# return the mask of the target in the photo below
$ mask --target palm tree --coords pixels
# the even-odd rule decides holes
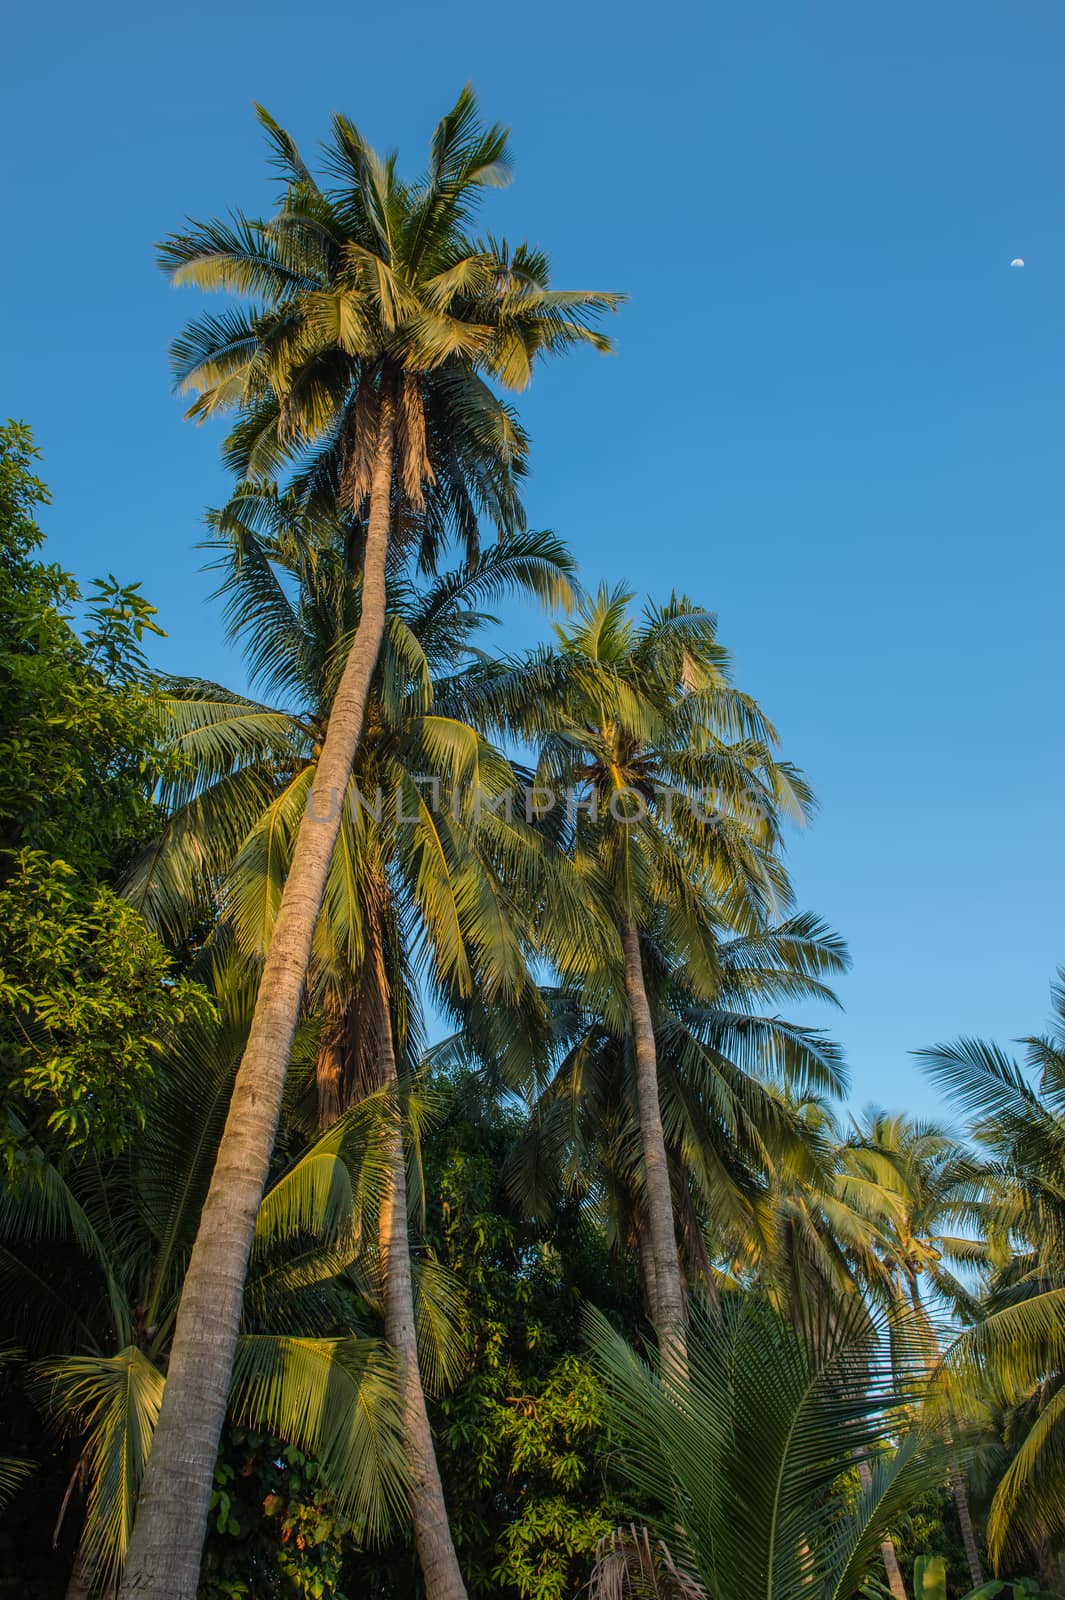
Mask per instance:
[[[160,1092],[144,1134],[129,1152],[106,1167],[89,1155],[62,1173],[40,1152],[27,1148],[16,1182],[0,1196],[0,1277],[5,1289],[4,1319],[32,1357],[41,1401],[58,1432],[76,1439],[75,1480],[84,1486],[86,1513],[69,1593],[111,1592],[126,1558],[138,1488],[157,1420],[181,1287],[252,1011],[253,991],[232,966],[216,972],[213,989],[217,1014],[191,1020],[167,1056]],[[387,1352],[353,1326],[339,1283],[355,1274],[348,1288],[363,1284],[379,1197],[386,1174],[386,1120],[380,1101],[368,1102],[279,1168],[259,1209],[241,1333],[227,1403],[232,1419],[299,1447],[317,1459],[339,1516],[349,1516],[368,1538],[385,1531],[402,1502],[406,1487],[398,1404]],[[313,1039],[297,1044],[306,1072],[313,1062]]]
[[[512,811],[499,816],[481,803],[517,787],[510,764],[458,715],[477,630],[491,619],[480,608],[507,592],[530,591],[549,603],[569,598],[570,557],[550,535],[524,533],[498,543],[471,565],[421,589],[395,578],[390,586],[389,626],[369,698],[366,728],[350,779],[312,954],[311,992],[326,1018],[318,1054],[319,1122],[325,1126],[369,1089],[398,1094],[397,1059],[408,1037],[409,973],[417,963],[443,1005],[498,1010],[536,995],[521,940],[522,905],[546,898],[543,839]],[[358,596],[346,575],[347,529],[334,519],[302,520],[293,538],[289,504],[251,490],[237,497],[219,520],[229,532],[219,543],[230,635],[244,643],[256,682],[293,706],[282,711],[197,680],[173,682],[168,707],[169,744],[184,766],[182,780],[169,795],[168,825],[134,868],[127,889],[152,922],[175,939],[183,939],[204,898],[213,896],[243,955],[261,960],[268,949],[307,789],[311,786],[337,661],[358,616]],[[412,1488],[410,1509],[428,1594],[446,1596],[463,1592],[433,1446],[418,1361],[402,1132],[397,1121],[389,1131],[389,1193],[379,1215],[385,1330],[398,1358]],[[436,805],[421,787],[429,772],[443,780]],[[438,687],[448,698],[445,715],[433,703]]]
[[[1052,989],[1053,1017],[1050,1033],[1026,1039],[1023,1066],[992,1044],[966,1038],[919,1052],[932,1078],[974,1118],[974,1135],[993,1160],[986,1177],[983,1222],[991,1274],[988,1295],[979,1307],[977,1325],[960,1336],[945,1358],[962,1397],[969,1386],[987,1390],[1014,1407],[1024,1435],[995,1493],[988,1518],[987,1549],[996,1570],[1008,1555],[1060,1542],[1062,1497],[1065,1493],[1065,1187],[1065,969]]]
[[[640,1360],[603,1318],[593,1316],[589,1333],[594,1362],[605,1384],[608,1422],[618,1442],[617,1466],[648,1527],[619,1534],[601,1554],[592,1590],[597,1600],[656,1595],[673,1600],[744,1600],[755,1593],[791,1600],[845,1600],[862,1589],[883,1537],[942,1468],[928,1439],[913,1431],[896,1445],[899,1415],[921,1390],[917,1373],[901,1374],[891,1363],[884,1326],[869,1318],[859,1298],[831,1309],[812,1306],[797,1323],[754,1294],[727,1294],[715,1310],[694,1309],[688,1341],[689,1383],[680,1387]],[[867,1469],[857,1490],[851,1481],[856,1463]]]
[[[416,533],[426,562],[448,524],[472,545],[481,509],[506,528],[518,519],[514,485],[523,440],[485,379],[516,389],[527,384],[536,357],[583,343],[608,348],[593,324],[616,296],[550,291],[546,259],[537,250],[470,238],[466,230],[479,192],[506,176],[507,133],[480,125],[473,95],[466,89],[434,133],[428,171],[416,184],[399,179],[394,156],[381,160],[347,119],[335,117],[328,159],[336,183],[319,187],[288,133],[260,114],[287,183],[280,209],[271,220],[209,221],[165,242],[161,259],[174,280],[257,298],[247,309],[231,309],[193,325],[174,347],[179,378],[197,391],[196,416],[236,406],[240,414],[228,450],[248,477],[271,476],[296,457],[303,492],[314,496],[332,476],[344,501],[363,521],[360,616],[342,663],[260,983],[257,1005],[186,1281],[171,1352],[167,1388],[145,1477],[124,1582],[125,1596],[194,1600],[215,1456],[239,1326],[241,1294],[317,922],[339,828],[338,798],[345,794],[385,628],[387,566],[392,542]]]
[[[658,1086],[678,1241],[685,1280],[713,1295],[724,1274],[719,1260],[735,1238],[754,1228],[768,1185],[782,1165],[798,1164],[808,1180],[816,1163],[804,1121],[779,1086],[840,1092],[842,1074],[838,1048],[823,1033],[767,1010],[776,1000],[833,999],[824,978],[846,966],[845,948],[816,918],[803,913],[758,934],[723,937],[718,944],[718,982],[712,1004],[692,993],[685,974],[649,934],[642,944],[657,1051]],[[508,1187],[528,1213],[538,1214],[560,1194],[581,1199],[596,1213],[615,1250],[634,1248],[648,1313],[655,1307],[655,1262],[650,1246],[633,1053],[628,1032],[616,1033],[583,1001],[580,986],[574,983],[551,993],[555,1069],[534,1100],[527,1131],[512,1155]]]
[[[542,741],[534,779],[537,794],[566,804],[554,808],[553,824],[563,828],[591,904],[617,935],[598,970],[576,969],[586,1008],[602,1017],[612,1034],[631,1038],[653,1286],[652,1317],[660,1342],[683,1364],[684,1299],[659,1088],[657,1050],[644,962],[649,940],[664,952],[667,966],[683,971],[692,996],[714,1004],[719,976],[718,934],[723,926],[748,935],[764,931],[767,913],[789,900],[787,879],[777,853],[781,813],[803,816],[811,800],[803,778],[772,754],[776,735],[754,702],[729,685],[727,655],[716,639],[716,619],[681,596],[646,612],[639,626],[629,617],[630,593],[602,588],[594,600],[582,603],[573,624],[556,627],[557,647],[521,670],[540,680],[541,692],[528,715],[505,717],[487,685],[481,715],[500,715],[514,734]]]
[[[763,1192],[727,1243],[732,1280],[757,1291],[777,1310],[798,1322],[806,1305],[818,1305],[829,1315],[834,1307],[860,1303],[867,1284],[882,1285],[882,1255],[887,1243],[879,1228],[884,1205],[879,1185],[847,1165],[837,1120],[821,1099],[807,1092],[797,1101],[786,1086],[781,1092],[789,1111],[804,1131],[768,1173]],[[889,1589],[895,1600],[906,1600],[906,1587],[892,1535],[888,1531],[881,1540],[881,1555]],[[872,1480],[868,1461],[858,1460],[857,1469],[863,1491],[869,1491]],[[880,1297],[880,1307],[891,1306],[891,1297]],[[903,1346],[908,1361],[913,1353],[909,1346]]]
[[[986,1258],[986,1245],[961,1231],[976,1218],[982,1171],[964,1145],[938,1126],[870,1108],[843,1148],[839,1186],[860,1206],[864,1201],[874,1220],[876,1268],[863,1274],[869,1292],[911,1316],[911,1328],[930,1371],[940,1364],[939,1340],[920,1285],[927,1284],[934,1302],[952,1311],[969,1303],[970,1295],[946,1263],[979,1264]],[[977,1588],[985,1581],[973,1528],[967,1482],[947,1423],[946,1436],[952,1488],[972,1587]]]

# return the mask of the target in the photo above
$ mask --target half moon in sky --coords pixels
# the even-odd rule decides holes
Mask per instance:
[[[1011,260],[1010,265],[1013,268],[1023,268],[1025,264],[1023,258],[1015,258]]]

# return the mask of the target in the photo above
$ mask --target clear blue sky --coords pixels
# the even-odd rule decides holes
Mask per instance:
[[[880,7],[840,0],[610,6],[552,0],[534,7],[256,3],[18,7],[6,23],[3,119],[3,407],[36,426],[56,500],[46,519],[54,555],[86,578],[107,570],[143,581],[172,636],[159,653],[167,667],[232,678],[195,550],[202,509],[224,495],[215,434],[186,424],[168,386],[166,344],[198,298],[169,288],[153,266],[152,243],[190,214],[265,206],[270,192],[250,102],[259,99],[311,149],[338,108],[416,169],[432,122],[471,78],[489,115],[513,123],[517,179],[492,205],[492,225],[548,246],[560,285],[622,288],[632,299],[616,323],[616,359],[575,358],[542,373],[522,406],[536,444],[529,519],[569,538],[589,582],[623,577],[659,598],[676,585],[716,610],[744,686],[759,696],[820,791],[821,818],[791,849],[800,897],[848,936],[855,961],[838,1027],[851,1063],[855,1099],[929,1110],[934,1100],[908,1058],[911,1048],[965,1031],[1007,1039],[1043,1025],[1052,970],[1064,958],[1061,669],[1065,234],[1061,189],[1065,15],[1053,0],[901,0]]]

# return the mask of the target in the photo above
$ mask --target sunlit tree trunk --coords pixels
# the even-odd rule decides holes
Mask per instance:
[[[334,699],[307,810],[302,820],[262,976],[248,1040],[237,1078],[185,1281],[172,1344],[162,1405],[141,1491],[121,1589],[121,1600],[195,1600],[217,1451],[224,1419],[239,1329],[244,1284],[257,1212],[265,1185],[315,929],[385,625],[385,581],[391,507],[395,422],[395,390],[386,385],[381,396],[371,482],[359,624]]]
[[[398,1103],[388,1137],[388,1183],[381,1203],[379,1237],[386,1337],[396,1356],[401,1394],[405,1448],[411,1479],[411,1516],[427,1600],[466,1600],[467,1593],[453,1543],[419,1367],[409,1240],[406,1171],[401,1118]],[[382,1086],[397,1094],[398,1084],[388,982],[379,921],[371,915],[368,921],[367,977],[371,988],[371,1013]]]
[[[686,1371],[686,1326],[679,1256],[676,1238],[668,1164],[660,1106],[656,1046],[637,929],[634,919],[627,913],[622,916],[619,929],[624,957],[625,986],[632,1028],[640,1131],[647,1195],[647,1212],[653,1262],[654,1303],[649,1307],[664,1362]]]

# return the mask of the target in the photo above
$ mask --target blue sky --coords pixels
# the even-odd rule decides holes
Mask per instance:
[[[235,679],[199,567],[202,508],[225,494],[216,433],[186,424],[169,385],[165,347],[198,298],[170,288],[153,267],[152,243],[190,214],[267,206],[270,189],[250,102],[260,99],[311,150],[338,109],[416,170],[432,124],[469,78],[488,115],[514,124],[515,184],[491,202],[491,225],[549,247],[559,285],[626,290],[614,358],[577,357],[541,372],[521,407],[536,441],[529,521],[565,534],[589,583],[622,578],[659,598],[677,586],[717,611],[742,684],[759,697],[820,792],[819,822],[791,845],[799,897],[847,935],[855,959],[837,1026],[851,1065],[855,1099],[929,1111],[936,1103],[908,1056],[913,1047],[964,1032],[1007,1039],[1043,1026],[1053,968],[1063,961],[1061,669],[1065,231],[1060,190],[1065,14],[1049,0],[902,0],[880,8],[835,0],[754,0],[748,4],[470,6],[247,3],[80,7],[19,6],[6,23],[3,122],[3,408],[35,425],[56,499],[45,520],[53,555],[85,578],[110,570],[143,582],[171,636],[158,653],[166,667]],[[533,639],[540,622],[515,618],[511,639]]]

